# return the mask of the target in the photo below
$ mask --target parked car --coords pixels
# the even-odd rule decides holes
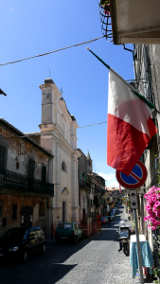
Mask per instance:
[[[26,262],[28,258],[31,254],[39,252],[40,253],[44,253],[46,250],[46,244],[45,235],[42,229],[38,226],[34,227],[31,227],[27,229],[26,229],[22,227],[16,227],[9,229],[0,236],[0,260],[4,259],[4,258],[16,260],[17,259],[23,261],[21,262]]]
[[[59,223],[56,228],[55,236],[55,240],[58,242],[62,240],[69,240],[75,242],[79,241],[82,237],[82,231],[77,223]]]

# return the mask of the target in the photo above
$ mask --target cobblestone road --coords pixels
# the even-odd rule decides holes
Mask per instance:
[[[5,264],[0,265],[0,284],[9,284],[13,283],[18,284],[55,284],[53,283],[62,284],[135,284],[131,276],[131,268],[129,262],[129,257],[126,257],[122,252],[118,252],[119,245],[117,239],[117,235],[118,225],[120,221],[120,215],[125,216],[122,213],[122,208],[120,208],[119,215],[115,219],[110,226],[102,228],[101,232],[97,234],[90,239],[85,240],[77,244],[64,243],[57,245],[54,241],[48,242],[46,254],[39,256],[32,257],[26,264],[18,264],[14,263],[5,265]]]
[[[131,276],[131,268],[129,262],[129,257],[126,257],[122,252],[118,252],[119,245],[117,241],[117,231],[120,218],[116,217],[112,223],[112,227],[104,227],[100,233],[95,237],[85,246],[74,254],[63,263],[69,265],[75,265],[75,267],[63,278],[55,283],[62,284],[68,284],[70,283],[79,284],[133,284],[134,282]]]

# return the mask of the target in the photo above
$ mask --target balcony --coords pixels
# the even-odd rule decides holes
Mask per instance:
[[[35,179],[31,180],[30,181],[27,177],[20,174],[18,174],[14,172],[6,170],[3,170],[3,173],[1,170],[0,177],[0,190],[3,189],[8,189],[24,192],[38,194],[42,194],[52,196],[54,196],[54,184],[44,183],[43,183],[40,181]]]
[[[114,44],[118,44],[135,43],[133,44],[143,43],[150,44],[148,43],[156,44],[160,44],[160,18],[159,14],[160,8],[160,1],[158,0],[100,0],[100,7],[105,11],[105,7],[109,7],[109,12],[107,11],[109,16],[111,16],[112,28],[112,35]],[[108,22],[110,25],[110,22],[106,21],[106,38],[108,38]],[[107,14],[103,13],[107,16],[103,18],[108,20]]]
[[[86,173],[85,175],[81,175],[79,178],[79,184],[80,186],[85,188],[90,189],[90,185],[91,183],[88,175]]]

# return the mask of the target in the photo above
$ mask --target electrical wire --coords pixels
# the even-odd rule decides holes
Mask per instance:
[[[32,137],[30,135],[26,134],[21,133],[23,134],[21,135],[15,135],[17,136],[14,135],[10,136],[6,136],[7,139],[13,139],[18,138],[22,139],[23,138],[32,139]],[[106,121],[103,121],[95,123],[82,126],[77,127],[78,129],[82,128],[93,127],[99,125],[105,124],[108,122]],[[3,136],[1,133],[0,136]],[[32,133],[31,134],[32,136]]]
[[[9,61],[4,63],[0,63],[0,67],[6,66],[9,65],[18,63],[29,60],[40,57],[48,55],[62,51],[68,49],[75,47],[81,46],[87,44],[94,42],[103,38],[105,38],[105,35],[104,35],[100,37],[99,37],[86,41],[75,44],[61,48],[57,49],[51,51],[36,55],[19,59],[13,61]],[[81,126],[77,127],[80,128],[84,128],[91,127],[104,124],[108,121],[103,121],[101,122],[100,122],[92,124]],[[20,136],[20,138],[22,138],[26,137],[26,135],[24,136]]]
[[[85,41],[78,43],[63,47],[64,48],[61,48],[53,50],[43,53],[32,56],[26,57],[12,61],[4,62],[5,63],[0,63],[0,67],[6,66],[9,65],[18,63],[29,60],[40,57],[48,55],[62,51],[75,47],[77,47],[87,44],[94,42],[101,39],[105,37],[104,35],[87,41]]]
[[[84,128],[91,127],[103,124],[106,124],[108,122],[106,121],[101,121],[103,122],[93,123],[95,124],[90,124],[82,126],[77,127],[79,128]]]

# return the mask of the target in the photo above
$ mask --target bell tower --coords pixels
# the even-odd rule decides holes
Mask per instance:
[[[44,128],[42,127],[46,125],[51,125],[56,124],[57,120],[57,107],[58,101],[61,96],[60,92],[57,87],[53,80],[50,78],[44,80],[44,84],[40,85],[40,89],[42,90],[42,106],[41,123],[40,128]]]
[[[44,82],[44,84],[40,86],[40,87],[42,91],[42,116],[41,123],[44,124],[52,124],[53,120],[53,104],[52,91],[54,83],[52,79],[46,79]]]
[[[66,221],[70,222],[73,220],[78,222],[79,210],[79,202],[78,179],[78,165],[76,148],[77,138],[76,134],[77,124],[76,120],[73,115],[71,115],[67,108],[66,102],[65,102],[60,91],[52,79],[50,78],[44,80],[44,83],[40,87],[42,94],[42,114],[40,128],[40,136],[41,146],[48,150],[52,153],[54,158],[50,162],[50,173],[49,171],[50,180],[54,185],[54,191],[55,195],[52,201],[52,214],[53,224],[56,228],[57,223],[64,220],[66,217]],[[68,166],[66,169],[62,166],[64,163]],[[67,191],[62,190],[67,187]]]

